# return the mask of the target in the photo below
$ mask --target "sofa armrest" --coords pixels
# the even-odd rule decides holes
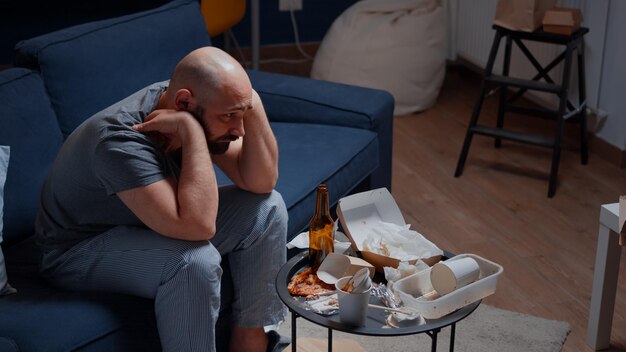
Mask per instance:
[[[370,177],[369,182],[366,186],[371,189],[382,187],[386,187],[391,191],[391,169],[394,101],[392,95],[386,91],[281,74],[249,70],[248,72],[254,89],[259,93],[270,121],[337,125],[370,130],[378,134],[379,150],[379,166]]]
[[[248,73],[255,89],[262,98],[268,117],[272,121],[309,123],[338,125],[372,130],[392,117],[394,105],[393,97],[386,91],[288,75],[249,70]]]

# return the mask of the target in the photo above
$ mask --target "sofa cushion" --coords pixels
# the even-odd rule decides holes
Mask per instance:
[[[338,126],[298,123],[272,122],[271,127],[277,139],[279,150],[279,178],[275,189],[281,193],[289,212],[288,241],[307,228],[315,209],[315,191],[318,184],[323,183],[328,184],[330,202],[333,206],[339,199],[347,194],[378,166],[378,141],[375,133],[368,130]],[[218,183],[225,184],[231,183],[222,173],[218,172]]]
[[[153,301],[129,296],[109,293],[82,293],[65,291],[52,288],[39,279],[10,272],[11,277],[17,280],[13,283],[20,288],[17,294],[4,296],[0,301],[0,335],[9,336],[19,348],[19,351],[73,351],[88,346],[93,350],[105,351],[136,350],[156,351],[160,349],[158,334],[155,323]]]
[[[3,297],[0,301],[0,337],[9,337],[21,352],[62,351],[96,351],[100,352],[155,351],[161,350],[154,311],[154,300],[106,292],[77,292],[53,288],[38,276],[38,264],[34,260],[38,251],[33,237],[14,245],[7,254],[8,272],[12,284],[20,288],[16,294]],[[218,350],[223,350],[229,334],[231,317],[228,313],[232,303],[233,289],[228,258],[224,257],[222,261],[223,272],[221,286],[220,316],[216,326]],[[0,351],[4,352],[2,342],[0,340]]]
[[[337,125],[367,129],[378,133],[379,150],[378,155],[378,167],[369,177],[367,188],[391,187],[391,171],[394,99],[388,92],[381,90],[355,86],[267,72],[254,71],[250,70],[248,73],[255,89],[262,99],[270,121]]]
[[[45,177],[62,143],[62,137],[41,78],[36,72],[19,67],[0,71],[0,145],[11,146],[11,159],[4,192],[4,246],[8,246],[33,234],[34,222],[39,203],[39,193]]]
[[[116,18],[83,24],[20,42],[16,47],[16,65],[40,70],[58,117],[63,135],[67,136],[88,117],[151,83],[168,79],[178,61],[191,51],[199,47],[211,45],[197,0],[175,0],[158,8]]]
[[[4,337],[0,337],[0,351],[7,352],[19,352],[19,349],[16,342],[13,339]]]

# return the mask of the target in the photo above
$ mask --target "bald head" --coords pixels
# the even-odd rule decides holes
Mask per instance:
[[[195,50],[190,53],[181,60],[176,67],[172,75],[169,86],[169,90],[176,91],[179,89],[189,89],[196,98],[203,102],[208,103],[217,89],[227,90],[238,83],[249,81],[244,69],[233,57],[220,49],[215,47],[204,47]]]

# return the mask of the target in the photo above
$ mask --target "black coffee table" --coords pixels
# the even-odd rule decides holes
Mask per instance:
[[[426,324],[417,326],[397,328],[384,328],[389,312],[379,309],[369,308],[365,326],[359,327],[343,324],[339,319],[339,315],[324,316],[306,309],[304,298],[291,296],[287,289],[287,285],[293,275],[300,271],[307,263],[308,251],[304,251],[292,257],[280,270],[276,280],[276,286],[279,297],[291,312],[291,327],[292,351],[296,352],[296,318],[301,317],[320,326],[328,328],[328,352],[332,351],[332,331],[336,330],[358,335],[379,336],[398,336],[425,333],[431,338],[431,351],[437,351],[437,337],[442,328],[451,326],[450,341],[450,351],[454,350],[455,333],[456,323],[469,315],[480,305],[481,301],[477,301],[439,319],[426,319]],[[383,305],[379,298],[371,296],[370,303]]]

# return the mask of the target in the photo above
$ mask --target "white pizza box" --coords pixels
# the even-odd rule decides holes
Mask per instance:
[[[440,318],[465,306],[473,303],[495,293],[498,279],[504,268],[500,265],[474,254],[460,254],[452,258],[448,259],[449,261],[459,259],[466,257],[470,257],[476,260],[479,266],[480,271],[479,278],[475,281],[469,284],[443,296],[438,296],[431,283],[430,276],[431,268],[426,269],[396,281],[392,286],[392,290],[399,295],[404,305],[416,311],[426,319],[435,319]]]
[[[317,272],[318,278],[328,284],[334,284],[341,278],[347,276],[353,276],[358,271],[363,268],[367,268],[370,273],[370,279],[375,275],[375,269],[371,264],[360,258],[336,253],[330,253],[321,264]]]
[[[377,189],[359,193],[344,197],[339,200],[337,208],[337,214],[344,230],[351,242],[354,250],[360,252],[363,259],[370,263],[380,272],[384,272],[383,267],[390,267],[397,268],[401,260],[398,259],[363,250],[362,245],[364,240],[367,227],[380,221],[391,223],[402,226],[407,225],[398,206],[393,197],[385,187]],[[419,258],[431,267],[441,259],[441,255],[428,258]],[[417,260],[408,261],[411,264],[415,264]]]

